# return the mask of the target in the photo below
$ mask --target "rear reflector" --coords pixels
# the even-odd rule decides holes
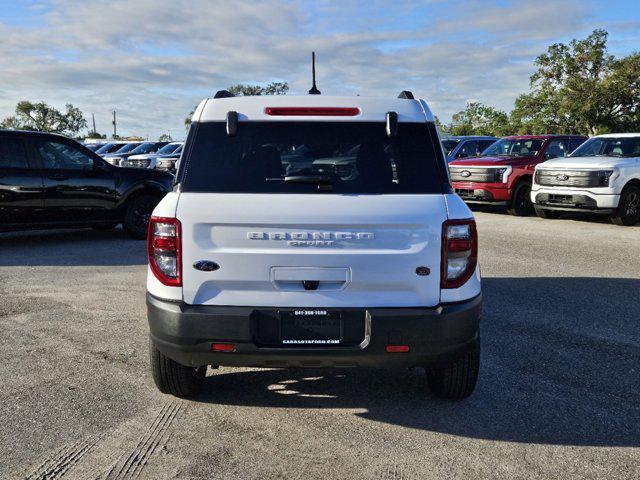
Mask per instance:
[[[222,352],[235,352],[236,348],[236,344],[222,343],[213,343],[211,348],[213,351]]]
[[[266,107],[265,114],[272,116],[355,116],[360,113],[360,109],[355,107]]]
[[[387,345],[385,350],[389,353],[404,353],[409,352],[410,349],[408,345]]]

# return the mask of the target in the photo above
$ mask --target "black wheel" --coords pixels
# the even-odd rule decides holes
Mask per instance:
[[[426,371],[428,385],[433,394],[440,398],[453,400],[466,398],[472,394],[476,385],[479,372],[480,358],[480,343],[479,339],[470,350],[450,364],[443,367],[433,368],[427,368]]]
[[[169,394],[180,397],[190,396],[196,393],[201,385],[206,375],[206,366],[195,368],[184,366],[167,357],[158,350],[151,339],[149,345],[151,370],[154,381],[157,387],[162,393]]]
[[[561,213],[560,211],[544,209],[536,206],[535,208],[535,212],[538,217],[545,219],[556,219],[560,217]]]
[[[136,197],[131,200],[126,207],[124,215],[123,226],[128,235],[135,239],[145,239],[147,235],[148,222],[155,207],[159,201],[158,197],[152,195],[144,194]]]
[[[95,225],[91,228],[98,231],[106,231],[111,230],[117,227],[119,223],[110,223],[108,224]]]
[[[507,211],[510,215],[519,216],[529,216],[533,210],[533,205],[530,198],[531,188],[531,182],[523,181],[517,186],[509,207],[508,206]]]
[[[618,206],[614,213],[612,214],[611,219],[614,224],[622,226],[632,226],[640,222],[640,187],[635,185],[629,185],[623,189]]]

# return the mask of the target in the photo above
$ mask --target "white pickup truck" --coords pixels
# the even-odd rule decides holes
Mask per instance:
[[[567,157],[550,160],[536,166],[531,196],[537,215],[543,218],[558,218],[563,211],[580,211],[608,213],[615,224],[629,226],[637,224],[640,220],[640,133],[628,133],[626,134],[609,134],[593,137],[584,143]]]
[[[444,398],[464,398],[474,391],[479,367],[479,322],[482,303],[476,227],[471,211],[451,189],[445,157],[432,114],[425,102],[404,91],[397,99],[311,95],[238,97],[222,90],[196,108],[173,188],[153,212],[148,237],[149,266],[147,296],[152,375],[160,391],[179,396],[193,394],[209,366],[286,367],[424,366],[432,393]]]

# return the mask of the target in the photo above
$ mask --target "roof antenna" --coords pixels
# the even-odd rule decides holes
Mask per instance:
[[[318,95],[322,93],[317,89],[316,83],[315,64],[315,52],[312,52],[312,75],[313,83],[312,88],[307,92],[311,95]]]

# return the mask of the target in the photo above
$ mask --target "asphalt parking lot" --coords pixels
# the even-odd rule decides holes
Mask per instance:
[[[620,228],[593,217],[558,220],[510,217],[501,213],[477,212],[485,298],[481,376],[475,395],[463,402],[443,402],[428,394],[422,370],[306,370],[210,369],[205,392],[191,400],[179,400],[157,393],[147,369],[147,331],[144,300],[146,265],[144,242],[127,240],[120,229],[108,233],[89,230],[0,234],[0,478],[69,478],[73,479],[190,478],[260,479],[283,478],[479,479],[490,478],[640,478],[640,227]]]

